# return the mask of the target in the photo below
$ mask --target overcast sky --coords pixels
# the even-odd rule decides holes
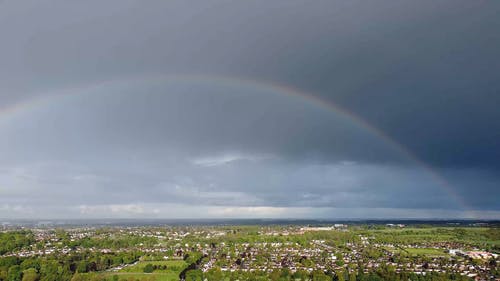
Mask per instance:
[[[0,218],[408,218],[500,218],[500,16],[500,3],[492,1],[180,1],[78,1],[0,0]]]

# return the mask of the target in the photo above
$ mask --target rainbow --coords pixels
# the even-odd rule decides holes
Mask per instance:
[[[472,210],[466,203],[463,198],[456,193],[452,185],[429,165],[420,159],[413,153],[381,130],[360,117],[327,100],[321,98],[317,96],[297,89],[290,86],[268,81],[260,81],[244,78],[229,76],[199,75],[188,74],[190,75],[153,75],[138,77],[136,76],[123,79],[102,80],[91,84],[87,84],[43,93],[39,93],[37,97],[2,108],[0,108],[0,125],[7,123],[13,118],[21,114],[27,113],[37,108],[43,107],[54,102],[60,101],[72,96],[79,95],[83,95],[94,90],[104,90],[119,83],[130,82],[159,82],[164,81],[197,82],[219,83],[223,85],[242,87],[272,92],[280,95],[297,98],[313,105],[318,108],[332,112],[351,121],[352,123],[381,140],[394,149],[402,156],[419,166],[437,183],[439,187],[455,201],[467,214],[471,218],[475,217]]]

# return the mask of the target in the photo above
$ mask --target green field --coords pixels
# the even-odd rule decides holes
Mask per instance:
[[[141,261],[136,265],[125,268],[116,274],[114,275],[118,275],[120,279],[128,280],[132,278],[140,280],[169,281],[179,280],[179,273],[187,267],[187,263],[182,260],[171,260],[169,261]],[[159,266],[167,266],[167,269],[158,269],[153,271],[153,273],[144,273],[144,267],[149,264]]]
[[[117,272],[119,273],[115,273],[103,274],[107,279],[112,280],[113,276],[118,276],[118,280],[121,281],[137,280],[144,281],[178,281],[179,279],[179,275],[174,273],[133,273]]]
[[[170,260],[168,261],[142,261],[135,265],[127,267],[117,272],[107,272],[95,273],[81,274],[81,279],[77,279],[82,281],[93,280],[103,280],[115,281],[113,280],[126,281],[178,281],[180,272],[186,268],[187,264],[184,260]],[[144,267],[148,264],[159,266],[167,266],[167,269],[159,269],[155,270],[151,273],[144,273]]]
[[[500,246],[500,233],[498,228],[472,227],[467,228],[465,227],[406,227],[404,228],[391,228],[369,229],[365,229],[358,231],[364,235],[375,237],[376,241],[384,243],[410,244],[417,243],[425,244],[431,242],[455,242],[486,249]]]
[[[141,273],[145,272],[144,271],[144,267],[148,264],[150,264],[158,266],[162,266],[164,265],[168,267],[165,270],[161,269],[155,270],[154,273],[173,273],[178,275],[185,267],[186,269],[187,263],[183,260],[169,260],[167,261],[142,261],[140,262],[136,265],[124,268],[119,272]]]
[[[450,257],[449,253],[448,253],[441,249],[431,248],[394,248],[384,247],[385,250],[405,256],[413,257],[418,256],[439,257]]]
[[[443,250],[431,248],[407,248],[405,249],[409,255],[414,256],[420,255],[421,256],[449,256],[449,254],[445,253]]]

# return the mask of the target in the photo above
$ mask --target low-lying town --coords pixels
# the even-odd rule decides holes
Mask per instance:
[[[387,224],[320,224],[316,225],[253,225],[105,226],[65,227],[43,226],[26,227],[3,225],[0,234],[0,280],[193,280],[422,280],[500,280],[499,270],[500,232],[497,224],[483,225],[451,226]]]

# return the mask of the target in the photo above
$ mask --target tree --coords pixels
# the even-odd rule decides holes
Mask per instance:
[[[143,268],[143,272],[146,273],[152,273],[154,270],[154,266],[150,263],[149,263]]]
[[[355,272],[351,272],[349,275],[349,281],[356,281],[356,276]]]
[[[21,281],[22,277],[22,272],[19,265],[14,265],[8,269],[8,281]]]
[[[279,280],[280,276],[281,275],[279,270],[275,269],[270,273],[269,278],[270,280],[275,281]]]
[[[24,271],[23,270],[23,274],[22,281],[38,281],[40,276],[39,275],[35,268],[31,268]]]
[[[316,270],[312,272],[312,280],[315,281],[328,281],[332,279],[324,273],[325,272],[318,270]]]
[[[222,271],[218,268],[214,268],[209,270],[205,273],[205,276],[208,281],[219,281],[223,280],[223,276]]]
[[[87,272],[87,262],[85,261],[81,261],[78,265],[76,271],[80,273],[84,273]]]
[[[185,280],[188,281],[202,281],[202,271],[200,270],[190,270],[186,272],[186,276]]]
[[[344,272],[345,271],[338,271],[337,273],[336,271],[337,281],[345,281]]]
[[[83,276],[78,273],[75,273],[72,278],[71,281],[83,281],[86,279]]]

